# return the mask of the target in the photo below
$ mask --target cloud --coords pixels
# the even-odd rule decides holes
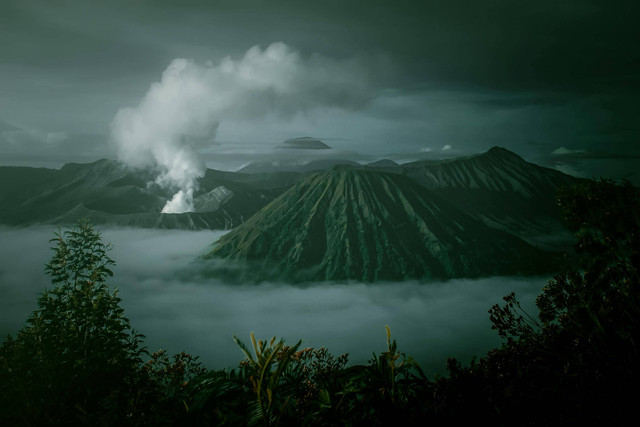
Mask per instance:
[[[605,150],[594,150],[572,149],[568,149],[564,147],[561,147],[552,151],[551,156],[553,158],[561,157],[565,161],[575,160],[598,159],[640,159],[640,155],[633,153],[618,153]]]
[[[585,178],[586,176],[585,174],[576,168],[572,165],[565,163],[559,163],[555,164],[554,169],[566,174],[569,175],[576,177]]]
[[[22,163],[26,163],[31,166],[38,164],[42,166],[57,167],[71,161],[94,161],[100,158],[107,157],[113,154],[106,151],[104,143],[106,139],[105,135],[81,133],[33,128],[23,128],[10,125],[0,120],[0,164],[7,164],[16,165]]]
[[[167,188],[173,188],[178,191],[162,212],[180,212],[193,210],[193,193],[196,189],[196,180],[204,175],[205,167],[194,146],[194,140],[202,147],[204,141],[213,141],[220,123],[228,119],[248,119],[275,116],[290,118],[297,114],[324,108],[359,109],[369,104],[375,96],[371,81],[371,71],[361,59],[336,60],[317,55],[305,57],[284,43],[273,43],[264,50],[257,46],[252,47],[238,61],[227,56],[218,63],[209,62],[201,64],[185,59],[174,59],[164,72],[160,81],[153,84],[137,107],[120,109],[111,124],[111,136],[117,147],[120,159],[131,166],[141,168],[156,167],[159,172],[157,183]]]
[[[400,350],[417,359],[428,375],[435,371],[444,372],[445,357],[454,356],[466,362],[474,355],[479,356],[500,343],[497,335],[490,327],[487,310],[509,292],[515,291],[529,312],[534,314],[533,301],[548,278],[518,278],[500,277],[453,280],[423,284],[408,282],[371,284],[353,283],[316,283],[303,287],[265,283],[260,285],[228,285],[219,281],[201,277],[194,259],[209,249],[211,244],[225,232],[204,231],[150,230],[103,228],[103,239],[116,245],[111,255],[117,262],[110,285],[118,287],[123,306],[135,329],[146,335],[145,343],[152,352],[161,347],[173,353],[183,350],[199,356],[211,368],[235,367],[243,356],[231,338],[235,333],[244,341],[252,330],[262,339],[277,335],[291,343],[303,338],[303,346],[326,347],[334,354],[349,352],[351,363],[365,363],[373,353],[385,350],[385,324],[389,325]],[[37,295],[48,282],[42,267],[51,255],[48,241],[55,226],[14,230],[0,230],[0,334],[15,333],[34,308]]]
[[[452,149],[452,146],[449,144],[444,145],[441,149],[443,151],[447,151]]]
[[[556,149],[550,154],[554,155],[558,155],[560,156],[565,155],[569,155],[582,154],[586,152],[585,150],[577,149],[570,149],[564,147],[564,146]]]
[[[22,149],[26,146],[37,145],[56,145],[66,141],[69,137],[68,132],[55,132],[32,129],[14,129],[10,130],[3,130],[0,134],[5,142],[6,143]]]

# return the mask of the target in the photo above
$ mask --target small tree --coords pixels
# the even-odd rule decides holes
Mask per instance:
[[[141,362],[141,336],[131,329],[129,321],[124,315],[117,292],[109,290],[106,280],[114,274],[110,269],[115,263],[107,254],[112,246],[103,243],[99,233],[87,222],[81,222],[66,231],[58,230],[52,240],[54,254],[44,271],[50,276],[54,287],[44,291],[38,300],[38,306],[14,339],[10,337],[3,343],[0,352],[0,375],[2,398],[6,405],[3,409],[4,417],[17,422],[36,423],[68,423],[73,420],[93,423],[106,416],[115,421],[127,405],[127,384],[131,384]]]
[[[612,423],[635,411],[639,395],[637,386],[640,376],[640,190],[626,181],[619,184],[609,180],[598,180],[563,189],[559,195],[559,204],[563,211],[567,226],[576,233],[575,255],[565,270],[555,275],[536,300],[539,316],[526,314],[513,294],[506,296],[504,306],[496,305],[489,311],[493,327],[505,341],[500,349],[493,350],[476,364],[464,368],[455,361],[450,362],[451,377],[437,382],[436,408],[444,418],[455,418],[470,412],[475,418],[509,424],[526,423],[573,425],[587,421]]]

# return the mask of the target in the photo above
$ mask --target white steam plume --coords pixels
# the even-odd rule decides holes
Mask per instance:
[[[253,118],[274,114],[286,117],[316,108],[329,107],[356,109],[367,105],[374,96],[371,89],[370,68],[357,59],[335,60],[317,55],[305,58],[284,43],[274,43],[263,50],[258,46],[251,47],[239,61],[227,57],[215,65],[212,61],[202,66],[188,59],[174,59],[163,74],[161,81],[153,84],[137,107],[120,109],[111,124],[111,136],[117,147],[120,159],[129,165],[138,168],[155,167],[160,171],[156,182],[163,187],[177,191],[173,197],[163,208],[163,212],[176,213],[194,210],[193,197],[197,187],[197,179],[204,176],[205,164],[199,157],[191,141],[213,140],[220,122],[226,118]]]

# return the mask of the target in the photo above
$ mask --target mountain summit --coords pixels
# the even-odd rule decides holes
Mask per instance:
[[[427,189],[400,175],[340,166],[331,170],[312,175],[296,185],[261,210],[250,219],[220,239],[218,245],[207,257],[248,262],[256,280],[308,281],[313,280],[354,280],[363,281],[468,277],[501,274],[529,274],[548,269],[547,255],[508,233],[493,229],[467,215]]]
[[[278,145],[277,148],[282,148],[305,149],[311,149],[315,150],[320,149],[331,149],[331,147],[319,140],[315,138],[306,136],[308,137],[302,137],[289,139],[285,140],[282,144]]]
[[[574,185],[580,180],[560,172],[530,163],[511,151],[500,147],[494,147],[484,153],[461,158],[438,161],[424,161],[404,164],[400,173],[437,194],[448,202],[489,226],[501,229],[532,243],[558,249],[570,247],[573,241],[573,235],[566,230],[562,223],[562,216],[557,204],[557,192],[560,187]],[[538,236],[545,236],[541,241]]]

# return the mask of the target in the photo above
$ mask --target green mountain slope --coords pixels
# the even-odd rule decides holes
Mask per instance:
[[[338,163],[357,164],[343,160],[330,159],[313,161],[298,167],[297,171],[265,170],[249,168],[242,173],[207,170],[195,195],[196,212],[185,214],[162,214],[161,209],[173,193],[152,184],[156,175],[151,171],[131,171],[116,161],[102,160],[86,164],[68,163],[61,170],[23,167],[0,167],[0,224],[24,226],[35,224],[73,222],[79,215],[86,216],[96,223],[150,227],[187,228],[232,228],[244,222],[263,207],[297,183],[312,174],[311,169],[326,170]],[[390,160],[360,169],[402,175],[430,190],[455,207],[487,225],[504,230],[540,247],[564,249],[573,241],[572,235],[562,226],[555,196],[559,186],[576,183],[577,179],[556,171],[528,163],[515,154],[497,147],[483,154],[462,158],[440,161],[424,161],[396,166]]]
[[[152,184],[155,176],[149,171],[132,171],[117,162],[106,159],[86,164],[67,164],[59,170],[22,167],[0,167],[0,224],[17,225],[22,226],[45,223],[68,224],[80,218],[89,218],[93,223],[144,227],[198,229],[220,229],[231,228],[241,223],[291,186],[298,175],[285,173],[260,174],[256,176],[238,173],[207,170],[205,176],[200,180],[195,202],[200,211],[181,214],[162,214],[161,209],[173,193]]]
[[[560,211],[557,206],[557,192],[560,187],[577,183],[578,179],[557,171],[527,162],[514,153],[499,147],[495,147],[479,155],[442,161],[425,161],[402,165],[402,174],[434,192],[455,206],[490,226],[499,228],[533,243],[542,244],[538,236],[554,236],[560,245],[570,245],[574,238],[562,224]]]
[[[550,257],[519,239],[504,232],[490,228],[454,207],[432,192],[402,176],[369,170],[338,167],[311,176],[296,185],[272,202],[243,224],[221,238],[217,246],[207,257],[249,262],[252,277],[257,280],[267,279],[292,281],[352,279],[362,281],[467,277],[500,274],[530,274],[547,270],[550,266]]]

